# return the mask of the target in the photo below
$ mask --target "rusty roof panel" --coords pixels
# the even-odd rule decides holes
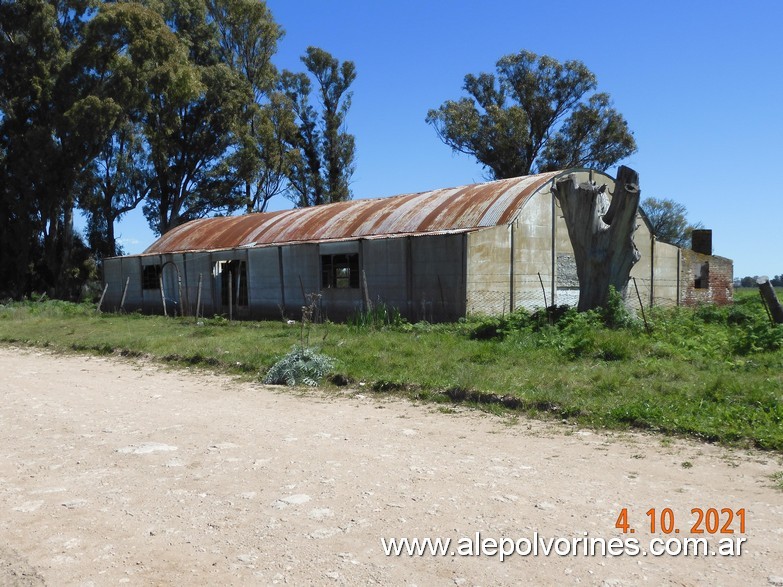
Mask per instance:
[[[351,239],[350,238],[421,234],[471,230],[510,222],[529,198],[561,172],[551,172],[536,175],[385,198],[357,200],[294,210],[194,220],[173,229],[158,239],[146,250],[144,254],[213,250],[296,242]]]

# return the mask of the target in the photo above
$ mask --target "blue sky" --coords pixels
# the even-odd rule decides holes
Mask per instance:
[[[783,154],[783,46],[780,41],[783,19],[783,3],[772,1],[587,2],[487,0],[483,2],[436,1],[268,0],[267,5],[286,32],[274,61],[277,67],[303,71],[299,58],[310,44],[321,47],[341,60],[354,60],[358,72],[346,129],[356,136],[357,157],[352,186],[354,198],[371,198],[484,181],[486,172],[468,156],[451,153],[424,121],[427,111],[461,95],[464,74],[492,71],[499,57],[525,49],[561,60],[580,59],[597,75],[599,91],[607,91],[635,134],[639,151],[623,162],[639,172],[643,197],[670,198],[687,206],[689,218],[713,229],[714,253],[734,259],[736,276],[783,273],[783,187],[777,174]],[[120,221],[117,232],[127,253],[141,253],[154,239],[139,210]],[[292,207],[283,197],[273,202],[272,210]]]

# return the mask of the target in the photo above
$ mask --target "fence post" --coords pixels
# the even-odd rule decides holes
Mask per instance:
[[[159,282],[162,304],[164,312],[164,316],[168,317],[165,298],[163,280],[162,273],[161,271],[161,275],[159,277]]]
[[[197,296],[197,301],[195,315],[196,321],[198,320],[200,308],[201,301],[202,287],[202,282],[203,274],[199,273],[198,291]]]
[[[124,311],[124,304],[125,302],[128,289],[130,280],[130,276],[126,277],[126,282],[124,287],[120,305],[119,307],[120,311]]]
[[[106,283],[99,301],[97,307],[97,312],[100,313],[101,311],[101,307],[105,296],[108,289],[109,285],[110,284]]]
[[[633,281],[642,314],[643,320],[648,334],[650,333],[650,329],[647,321],[645,312],[635,277],[632,277]]]
[[[233,321],[233,272],[229,270],[228,290],[229,312],[229,321]]]

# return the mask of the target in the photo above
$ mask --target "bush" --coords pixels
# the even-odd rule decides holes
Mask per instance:
[[[311,348],[297,345],[286,355],[274,364],[263,379],[264,384],[284,384],[290,386],[302,384],[310,386],[317,386],[320,380],[334,368],[334,359],[318,352]]]
[[[523,329],[531,325],[531,316],[523,307],[505,316],[479,316],[471,318],[466,324],[466,331],[469,338],[473,340],[502,340],[508,335],[512,333]]]
[[[601,309],[600,311],[606,326],[613,329],[630,327],[634,326],[636,321],[628,310],[620,293],[612,286],[610,286],[609,296],[606,307]]]
[[[736,354],[743,355],[759,352],[764,352],[775,351],[783,348],[783,326],[770,324],[769,322],[758,321],[754,324],[734,329],[730,341],[732,351]]]

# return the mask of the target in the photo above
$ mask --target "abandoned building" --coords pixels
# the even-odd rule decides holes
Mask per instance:
[[[142,254],[105,259],[103,267],[106,287],[103,308],[157,313],[254,318],[298,317],[302,307],[315,299],[324,317],[340,321],[370,303],[395,307],[409,320],[448,321],[470,314],[502,314],[521,307],[530,309],[557,304],[575,305],[580,294],[569,236],[551,186],[565,174],[576,173],[580,180],[606,184],[611,194],[615,180],[600,171],[568,170],[393,197],[349,201],[303,209],[194,220],[165,233]],[[729,303],[732,299],[733,266],[731,260],[712,255],[711,231],[695,231],[692,251],[657,241],[642,213],[633,239],[642,256],[633,268],[626,296],[629,305],[691,305],[701,303]]]

